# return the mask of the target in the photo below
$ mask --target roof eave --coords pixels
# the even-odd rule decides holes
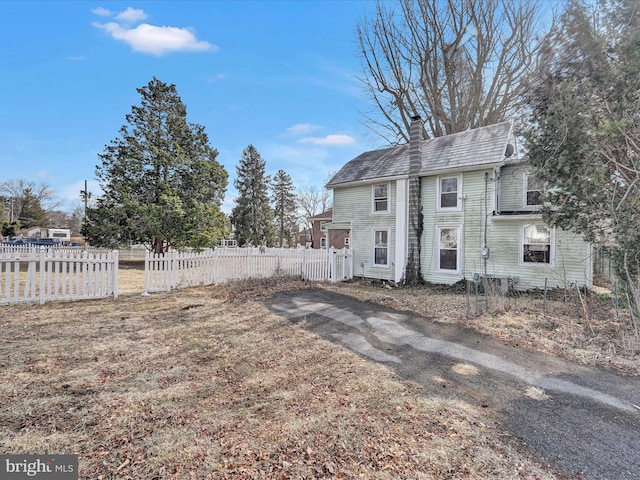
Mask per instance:
[[[444,168],[436,169],[425,171],[420,171],[418,175],[422,177],[426,176],[443,175],[441,174],[457,173],[483,169],[501,167],[505,164],[504,160],[495,162],[477,163],[472,165]]]
[[[325,185],[325,188],[330,189],[341,187],[348,187],[385,182],[407,179],[409,175],[395,175],[397,176],[381,177],[375,177],[367,179],[351,181],[346,182],[342,183],[330,184]]]

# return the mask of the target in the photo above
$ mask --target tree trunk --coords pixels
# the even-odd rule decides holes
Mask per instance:
[[[158,254],[162,254],[165,253],[164,249],[164,245],[163,238],[160,236],[154,238],[154,253]]]

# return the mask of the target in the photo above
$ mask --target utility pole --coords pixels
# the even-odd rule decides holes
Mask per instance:
[[[85,180],[84,183],[84,219],[86,223],[86,215],[88,203],[88,197],[87,180]]]

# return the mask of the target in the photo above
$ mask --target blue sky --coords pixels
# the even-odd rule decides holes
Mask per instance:
[[[79,203],[79,193],[87,179],[90,192],[99,193],[95,176],[98,154],[117,134],[132,106],[140,101],[136,89],[145,85],[155,76],[165,83],[174,83],[187,108],[188,120],[205,126],[212,146],[219,151],[218,159],[231,175],[224,210],[229,212],[233,206],[235,169],[244,148],[252,143],[266,161],[268,175],[282,169],[291,175],[296,186],[323,186],[329,174],[360,153],[380,145],[361,123],[361,111],[370,111],[356,76],[362,74],[355,28],[367,13],[371,15],[375,5],[371,0],[322,0],[258,1],[238,0],[234,1],[139,1],[135,2],[53,1],[2,1],[0,19],[0,111],[0,181],[26,179],[52,187],[67,209]]]

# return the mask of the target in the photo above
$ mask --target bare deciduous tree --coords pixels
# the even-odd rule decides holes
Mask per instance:
[[[21,200],[25,197],[27,190],[41,206],[47,212],[53,211],[60,206],[62,202],[57,198],[54,190],[50,187],[42,183],[37,185],[35,181],[29,181],[23,179],[9,180],[0,182],[0,194],[14,199],[14,208],[19,209]]]
[[[540,28],[539,6],[533,0],[400,0],[392,5],[378,0],[375,18],[362,20],[357,29],[364,73],[363,82],[366,94],[376,106],[372,113],[366,114],[364,124],[391,144],[407,143],[411,116],[419,113],[425,120],[424,138],[436,137],[496,123],[512,117],[518,109],[524,87],[523,81],[532,69]]]
[[[299,210],[299,217],[304,226],[312,233],[313,222],[312,217],[327,210],[331,205],[331,198],[330,193],[328,190],[314,186],[307,186],[297,190],[296,197]]]

